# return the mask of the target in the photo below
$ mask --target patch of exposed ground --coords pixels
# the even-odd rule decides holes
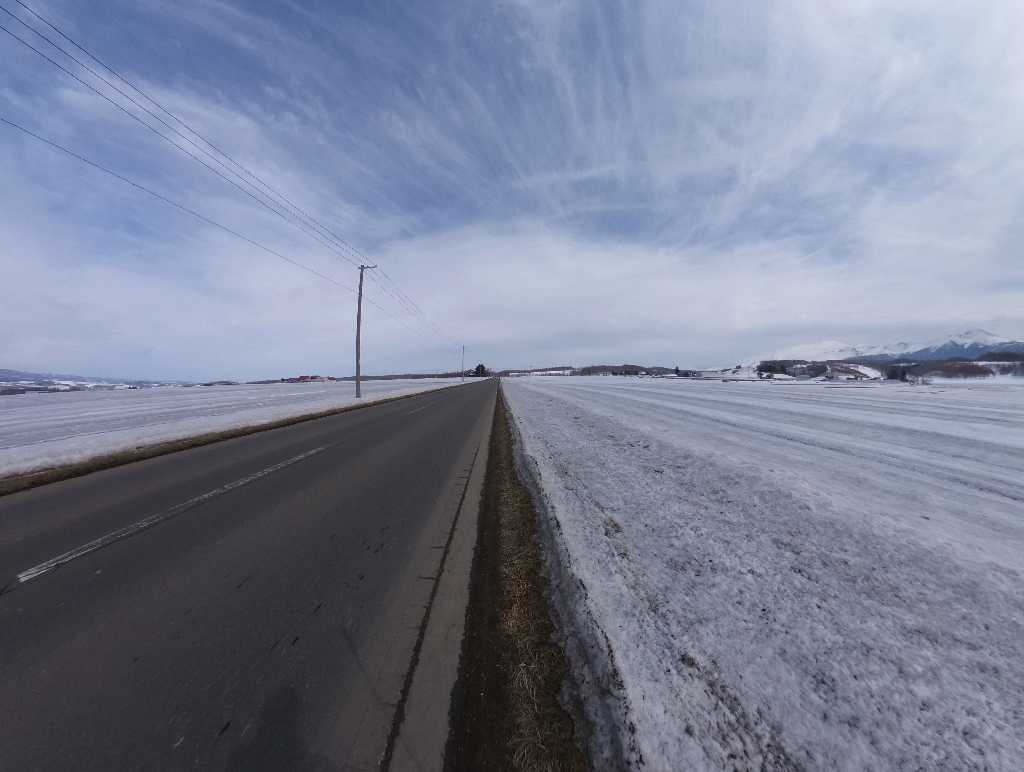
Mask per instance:
[[[537,519],[529,493],[516,475],[512,441],[504,399],[499,395],[495,415],[472,574],[472,581],[459,675],[451,703],[451,730],[445,754],[445,768],[451,772],[499,770],[575,771],[587,768],[573,721],[559,700],[569,672],[566,658],[555,638],[537,532]]]

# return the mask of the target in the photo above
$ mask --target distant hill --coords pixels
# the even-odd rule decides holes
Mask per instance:
[[[25,381],[29,382],[44,381],[60,381],[118,383],[125,382],[118,379],[100,378],[69,374],[31,372],[0,368],[0,381],[10,382]]]
[[[137,388],[164,385],[170,382],[163,382],[133,379],[122,379],[106,377],[94,377],[63,373],[43,373],[0,368],[0,394],[6,395],[30,392],[75,391],[100,389]]]
[[[598,375],[606,373],[613,374],[624,374],[629,375],[644,372],[650,374],[662,375],[673,372],[673,368],[657,366],[629,364],[611,365],[598,364],[600,365],[590,365],[578,368],[577,372],[582,375]]]
[[[143,379],[131,379],[111,377],[87,376],[63,373],[43,373],[0,368],[0,382],[62,382],[88,384],[108,384],[113,385],[124,384],[155,385],[166,381],[154,381]]]

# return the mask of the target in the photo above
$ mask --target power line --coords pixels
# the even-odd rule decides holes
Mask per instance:
[[[208,157],[222,169],[257,191],[258,195],[224,174],[100,90],[80,77],[17,34],[0,24],[0,29],[80,84],[201,165],[279,217],[299,229],[349,263],[358,267],[358,263],[331,243],[332,239],[345,250],[365,259],[360,251],[293,203],[285,196],[218,147],[157,101],[20,0],[14,0],[19,5],[194,135],[267,190],[268,194],[227,166],[215,155],[195,142],[91,67],[4,7],[0,6],[2,11],[149,116]],[[223,230],[261,249],[350,291],[355,290],[248,237],[72,151],[48,140],[4,118],[4,123],[117,178],[199,219]],[[452,341],[385,272],[381,270],[391,287],[373,278],[374,282],[406,311],[420,316],[435,333]],[[391,317],[416,334],[422,334],[425,330],[411,326],[401,316]],[[382,311],[387,311],[378,303],[367,297],[367,303]],[[264,195],[273,205],[264,200]]]
[[[45,138],[27,128],[0,115],[0,122],[13,128],[36,140],[64,153],[133,187],[177,209],[230,234],[274,256],[355,294],[356,290],[315,269],[301,263],[245,235],[151,189],[97,162],[87,158],[65,146]]]
[[[258,202],[270,208],[267,204],[259,199],[250,191],[242,187],[219,171],[210,166],[200,158],[178,144],[155,128],[148,124],[138,116],[81,78],[18,35],[0,24],[0,29],[59,69],[70,77],[96,94],[149,130],[201,164],[206,168]],[[0,6],[0,10],[11,13],[5,9]],[[278,216],[282,215],[271,208]]]
[[[283,213],[216,169],[160,131],[147,123],[138,116],[78,76],[18,35],[0,24],[0,29],[109,103],[237,189],[244,193],[261,205],[291,224],[298,227],[322,245],[337,253],[337,248],[306,225]],[[41,33],[30,26],[1,5],[0,10],[7,14],[51,45],[70,59],[141,109],[210,157],[224,169],[224,164],[206,150],[200,147],[106,79]],[[344,259],[354,265],[359,264],[343,253],[338,253]],[[381,307],[373,301],[367,301],[376,306]],[[242,179],[237,173],[229,172]]]
[[[232,228],[214,220],[162,194],[72,150],[65,146],[44,137],[23,126],[0,115],[0,122],[15,129],[32,138],[85,164],[105,173],[134,188],[203,222],[219,229],[249,244],[337,286],[354,294],[358,294],[356,289],[340,282],[329,276],[247,236]],[[414,333],[423,332],[407,324],[403,317],[384,317],[393,319],[401,323]],[[365,302],[386,313],[386,309],[372,299],[367,298]]]
[[[41,15],[21,0],[13,0],[22,8],[50,28],[76,48],[109,72],[227,160],[270,193],[269,197],[284,208],[290,209],[292,214],[297,213],[319,231],[326,234],[341,246],[354,254],[359,260],[353,260],[342,253],[342,258],[354,265],[367,259],[360,251],[292,202],[289,198],[237,161],[230,155],[201,134],[155,99],[72,38],[52,22]],[[3,10],[113,89],[198,149],[215,158],[208,150],[201,148],[193,141],[82,62],[6,9],[0,7]],[[397,284],[386,272],[380,272],[391,285],[390,289],[371,274],[372,279],[410,313],[425,315],[422,309]],[[237,172],[232,172],[236,176],[240,177]],[[215,159],[224,168],[219,159]]]
[[[295,211],[315,222],[313,218],[292,202],[282,193],[278,191],[237,161],[231,156],[193,128],[186,122],[168,110],[165,106],[96,56],[65,33],[58,27],[20,0],[14,0],[17,4],[48,26],[94,61],[147,100],[161,111],[234,165],[266,189],[285,202]],[[160,120],[163,124],[198,148],[194,143],[143,106],[112,84],[105,78],[63,50],[58,47],[61,51],[99,78],[151,115]],[[339,237],[335,237],[360,258],[364,257],[359,251]]]
[[[304,227],[245,188],[219,171],[160,131],[147,123],[141,118],[78,76],[18,35],[0,24],[0,29],[52,64],[77,82],[89,89],[140,124],[267,209],[287,222],[301,229],[331,251],[336,251],[335,247],[306,226]],[[121,94],[172,130],[176,131],[154,114],[115,86],[89,68],[41,33],[31,28],[0,5],[0,10],[6,13],[31,31],[45,40],[88,71]],[[206,153],[224,168],[220,161],[185,137],[193,146]],[[359,264],[345,255],[341,256],[354,265]]]

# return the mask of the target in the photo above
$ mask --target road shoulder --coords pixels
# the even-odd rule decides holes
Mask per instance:
[[[394,740],[385,755],[381,768],[396,771],[409,770],[441,769],[449,730],[449,715],[445,707],[456,683],[470,592],[471,574],[483,491],[488,464],[495,403],[493,399],[482,413],[477,435],[479,440],[441,564],[435,592],[429,605],[421,646],[415,656],[414,668]]]

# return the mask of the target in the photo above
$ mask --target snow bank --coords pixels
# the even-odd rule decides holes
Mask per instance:
[[[845,769],[1017,769],[1024,754],[1024,397],[1024,387],[913,387],[891,383],[850,389],[812,383],[799,388],[763,384],[578,378],[506,380],[503,385],[521,437],[525,461],[542,485],[560,562],[583,619],[593,621],[591,657],[606,657],[605,672],[575,660],[586,676],[604,679],[584,690],[618,706],[618,747],[632,764],[652,769],[812,768]]]
[[[292,417],[329,410],[355,403],[354,382],[314,382],[228,386],[162,387],[134,390],[39,393],[0,397],[0,477],[13,475],[85,460],[107,454],[208,433],[258,425]],[[454,379],[371,381],[363,383],[363,401],[443,388],[460,382]]]

